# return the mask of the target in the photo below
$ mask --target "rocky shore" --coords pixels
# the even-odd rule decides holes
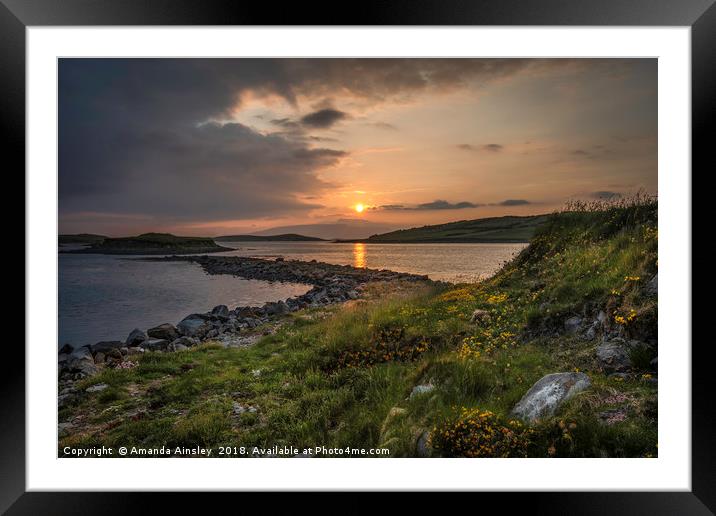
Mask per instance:
[[[198,263],[208,274],[227,274],[247,279],[308,284],[314,286],[303,295],[276,302],[269,302],[259,307],[242,306],[231,310],[225,305],[218,305],[208,312],[189,314],[176,325],[166,322],[145,330],[134,328],[124,341],[104,341],[76,348],[66,343],[58,352],[60,389],[59,406],[73,395],[73,382],[97,374],[103,367],[126,368],[136,365],[131,357],[150,351],[172,352],[183,350],[209,340],[217,341],[227,346],[242,346],[255,342],[262,335],[256,329],[289,313],[307,308],[318,307],[358,299],[367,283],[399,281],[431,283],[429,277],[385,270],[376,270],[337,265],[314,261],[308,262],[278,259],[274,260],[240,257],[178,256],[143,258],[152,261],[186,261]]]

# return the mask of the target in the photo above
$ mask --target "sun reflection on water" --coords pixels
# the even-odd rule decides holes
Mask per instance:
[[[353,262],[354,267],[361,268],[366,268],[366,245],[363,243],[354,243],[353,252]]]

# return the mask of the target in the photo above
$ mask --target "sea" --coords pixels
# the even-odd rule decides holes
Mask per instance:
[[[311,289],[310,285],[249,280],[223,275],[207,275],[198,264],[183,262],[159,262],[139,260],[133,256],[58,253],[59,299],[58,346],[69,343],[76,347],[105,340],[124,340],[134,328],[146,329],[166,322],[175,324],[190,313],[206,311],[221,303],[232,309],[237,306],[259,306],[269,301],[277,301],[302,294]],[[271,259],[278,257],[308,261],[313,260],[330,263],[427,275],[432,279],[456,283],[474,282],[489,277],[524,248],[528,244],[476,243],[454,244],[381,244],[312,242],[219,242],[233,250],[214,255],[243,256]]]

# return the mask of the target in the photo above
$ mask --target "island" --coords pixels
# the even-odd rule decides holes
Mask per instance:
[[[116,238],[106,238],[87,247],[79,249],[61,250],[60,253],[91,254],[149,255],[154,254],[187,254],[212,253],[232,250],[230,248],[219,246],[212,238],[202,237],[189,237],[177,236],[166,233],[147,233],[136,236]]]

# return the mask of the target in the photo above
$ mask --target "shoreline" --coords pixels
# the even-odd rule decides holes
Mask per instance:
[[[359,299],[368,283],[404,282],[435,285],[442,284],[422,275],[331,264],[325,262],[276,259],[272,260],[243,257],[183,256],[174,255],[157,257],[133,258],[143,261],[175,262],[180,261],[197,263],[209,275],[227,274],[245,279],[300,284],[312,286],[306,293],[275,302],[268,302],[260,306],[240,306],[230,311],[226,305],[218,305],[208,312],[189,314],[175,325],[157,321],[158,326],[144,330],[133,328],[125,341],[101,341],[94,344],[75,347],[70,343],[63,344],[58,353],[58,381],[61,393],[65,390],[66,399],[60,394],[60,406],[69,401],[74,383],[87,377],[97,374],[106,367],[122,367],[126,363],[132,363],[131,357],[149,351],[171,352],[184,350],[205,342],[218,340],[227,347],[243,347],[256,341],[265,333],[255,334],[255,329],[278,321],[281,316],[304,309],[317,308]]]

